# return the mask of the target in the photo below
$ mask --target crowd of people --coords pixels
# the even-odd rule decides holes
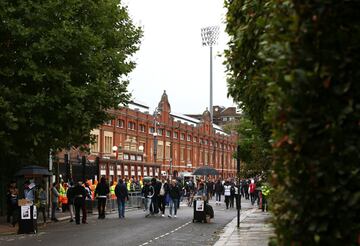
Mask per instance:
[[[134,191],[140,191],[143,198],[145,217],[156,216],[165,217],[165,212],[167,206],[168,208],[168,218],[176,218],[181,201],[185,200],[188,206],[192,206],[193,202],[194,196],[199,196],[206,200],[212,200],[215,195],[215,205],[219,206],[224,202],[227,209],[239,206],[239,190],[242,197],[251,201],[252,205],[258,205],[262,202],[262,206],[263,211],[268,211],[268,197],[270,193],[270,188],[259,177],[241,180],[239,187],[233,179],[220,180],[220,179],[195,180],[191,178],[185,179],[167,179],[166,177],[137,180],[133,178],[108,183],[105,177],[101,177],[100,182],[95,181],[93,184],[91,181],[81,182],[56,182],[51,185],[50,190],[51,220],[57,222],[56,212],[60,210],[64,211],[68,208],[70,215],[70,222],[75,221],[76,224],[80,224],[80,214],[82,214],[81,222],[87,224],[87,211],[86,200],[97,200],[98,214],[98,219],[105,219],[106,204],[109,199],[116,201],[117,205],[119,218],[125,218],[125,207],[126,203],[129,199],[129,192]],[[42,215],[44,224],[46,223],[47,193],[43,184],[36,185],[28,180],[25,183],[23,196],[20,196],[16,182],[12,181],[9,185],[7,193],[7,222],[14,226],[18,221],[19,216],[18,199],[23,197],[34,204],[37,208],[38,213]]]

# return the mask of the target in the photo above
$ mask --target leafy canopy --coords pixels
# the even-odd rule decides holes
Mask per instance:
[[[2,0],[0,4],[0,92],[0,153],[2,161],[11,157],[22,163],[40,163],[45,161],[51,147],[53,150],[90,143],[90,131],[109,118],[107,110],[127,103],[129,99],[126,76],[136,66],[129,58],[138,50],[142,31],[132,23],[125,7],[115,0],[64,0],[30,1]]]
[[[286,0],[282,1],[264,0],[226,0],[227,14],[227,31],[231,38],[226,56],[229,73],[229,94],[243,105],[251,120],[261,128],[272,144],[274,198],[272,202],[272,211],[274,215],[274,224],[278,245],[358,245],[360,234],[359,206],[360,198],[360,140],[360,82],[360,19],[359,14],[360,2],[351,0],[337,1]]]

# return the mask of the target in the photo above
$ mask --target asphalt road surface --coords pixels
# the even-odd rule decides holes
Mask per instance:
[[[216,206],[213,201],[209,203],[214,207],[215,217],[210,223],[192,223],[193,215],[193,207],[188,207],[182,204],[178,212],[177,218],[168,218],[168,207],[166,210],[164,218],[158,215],[145,218],[145,212],[141,210],[135,210],[126,212],[125,219],[119,219],[117,213],[108,214],[105,220],[98,220],[96,216],[88,216],[88,224],[77,225],[67,221],[49,224],[45,227],[40,227],[37,234],[14,235],[6,236],[0,236],[0,245],[21,245],[25,246],[40,245],[68,246],[79,245],[83,246],[122,245],[130,246],[151,245],[212,245],[219,239],[219,235],[226,224],[230,222],[235,217],[237,213],[236,209],[232,209],[226,210],[224,203],[220,206]],[[246,207],[242,212],[246,211]]]

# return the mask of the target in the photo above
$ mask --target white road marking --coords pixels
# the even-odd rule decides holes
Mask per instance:
[[[154,241],[169,235],[186,226],[190,224],[191,222],[192,221],[188,222],[177,228],[171,231],[157,237],[155,237],[155,238],[144,243],[139,245],[139,246],[143,246],[148,244]]]

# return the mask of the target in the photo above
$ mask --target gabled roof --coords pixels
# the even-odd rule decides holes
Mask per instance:
[[[229,107],[225,109],[221,112],[221,116],[234,116],[238,114],[236,111],[236,107]]]

